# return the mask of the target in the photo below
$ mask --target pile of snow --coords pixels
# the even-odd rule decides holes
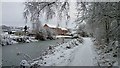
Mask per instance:
[[[39,41],[35,39],[35,37],[29,37],[29,41],[32,42],[36,42]]]
[[[13,40],[11,40],[12,44],[14,44],[19,43]]]

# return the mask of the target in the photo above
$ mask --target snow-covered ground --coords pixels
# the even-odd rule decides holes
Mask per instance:
[[[61,35],[57,35],[56,38],[71,38],[73,36],[67,36]]]
[[[43,55],[38,58],[31,61],[28,61],[22,60],[26,62],[22,62],[23,65],[33,66],[35,64],[42,66],[110,66],[111,62],[114,66],[117,66],[116,58],[112,57],[112,53],[108,53],[104,54],[106,53],[103,54],[104,53],[100,51],[102,50],[97,50],[97,48],[93,42],[91,38],[82,38],[84,39],[80,38],[82,39],[74,39],[68,42],[63,43],[56,45],[52,46],[48,46],[50,47],[43,53]],[[82,41],[83,39],[83,43]],[[101,54],[99,54],[100,52]],[[114,65],[113,63],[114,61]]]
[[[84,38],[84,42],[83,45],[79,46],[75,52],[74,51],[74,55],[71,56],[73,56],[72,61],[73,62],[69,63],[69,66],[94,66],[95,64],[94,65],[95,61],[94,60],[96,55],[93,48],[93,43],[90,38]]]
[[[42,61],[40,60],[40,62],[39,65],[42,65],[42,66],[65,66],[65,65],[68,65],[68,63],[70,63],[71,62],[71,59],[70,59],[74,51],[77,49],[78,45],[81,45],[76,40],[73,40],[63,44],[54,48],[54,50],[51,51],[49,51],[51,54],[43,56],[43,60]],[[73,43],[76,42],[76,44]],[[52,53],[52,52],[54,52]],[[77,44],[77,45],[76,44]]]
[[[34,62],[28,61],[29,62],[25,64],[29,64],[33,65],[33,63],[35,63],[41,66],[95,66],[95,61],[94,61],[96,54],[93,48],[93,43],[90,38],[84,38],[83,37],[83,42],[81,42],[82,39],[74,39],[68,42],[62,44],[54,45],[56,46],[51,46],[45,51],[41,57],[37,58],[37,60],[33,59],[35,60]]]
[[[19,43],[17,40],[18,39],[23,39],[26,43],[33,42],[39,41],[34,38],[36,37],[24,36],[17,36],[13,34],[2,33],[1,35],[0,33],[1,38],[0,39],[0,44],[5,45],[9,45]]]

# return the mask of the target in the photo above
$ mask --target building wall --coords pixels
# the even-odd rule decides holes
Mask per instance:
[[[51,29],[56,32],[57,35],[67,35],[66,32],[67,34],[68,30],[63,30],[60,28],[54,28],[50,27],[46,24],[45,23],[44,28],[49,29]]]

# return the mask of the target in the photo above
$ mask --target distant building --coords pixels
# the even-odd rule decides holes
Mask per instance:
[[[10,27],[3,25],[0,27],[2,28],[2,32],[10,32],[11,31]]]
[[[45,23],[44,28],[48,29],[47,28],[51,29],[57,33],[55,34],[62,35],[67,35],[68,31],[68,29],[59,27],[60,28],[57,27],[46,24]]]
[[[23,32],[23,27],[16,27],[3,25],[0,27],[2,28],[2,32],[10,34],[14,34],[19,32]]]

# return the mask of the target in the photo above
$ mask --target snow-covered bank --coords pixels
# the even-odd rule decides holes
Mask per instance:
[[[10,45],[15,44],[21,42],[27,43],[32,42],[34,42],[39,41],[34,38],[36,37],[24,36],[17,36],[13,34],[0,34],[1,38],[0,39],[0,43],[2,46],[6,45]]]
[[[111,56],[114,54],[110,53],[106,53],[106,54],[102,52],[103,51],[97,49],[97,48],[93,43],[91,38],[84,38],[82,39],[73,39],[70,41],[65,43],[57,44],[59,45],[49,46],[49,47],[39,58],[27,61],[25,60],[24,60],[20,63],[24,66],[32,66],[36,65],[41,66],[110,66],[110,63],[114,63],[114,66],[117,66],[116,60],[117,59]]]
[[[39,60],[40,64],[39,62],[39,65],[44,66],[64,66],[68,64],[70,61],[71,63],[71,58],[70,60],[72,53],[73,55],[73,52],[77,49],[78,45],[82,45],[78,43],[81,43],[77,41],[79,40],[74,39],[74,40],[68,42],[60,45],[61,46],[54,47],[54,49],[52,50],[48,49],[50,50],[45,53],[49,52],[48,53],[48,55],[42,56],[43,60]]]
[[[29,66],[35,65],[34,64],[34,63],[39,65],[42,66],[63,66],[68,65],[69,62],[71,62],[71,55],[73,55],[74,51],[78,49],[78,46],[82,46],[82,43],[83,39],[73,39],[73,40],[63,43],[52,46],[49,46],[47,50],[43,53],[43,55],[36,59],[31,60],[33,61],[29,61],[26,63],[27,62],[23,63],[25,62],[20,63],[25,65],[25,66],[29,64]]]
[[[81,39],[74,39],[68,42],[62,44],[54,45],[56,46],[51,46],[44,52],[42,56],[36,59],[33,60],[35,61],[29,61],[25,63],[28,64],[30,66],[34,65],[35,64],[39,65],[40,66],[95,66],[95,62],[94,59],[95,61],[95,56],[96,56],[95,52],[93,48],[93,44],[90,38],[85,38]],[[25,64],[24,62],[23,66]]]
[[[96,57],[97,62],[99,66],[118,66],[118,62],[117,53],[118,49],[117,51],[118,47],[116,46],[118,46],[117,42],[113,43],[115,44],[115,48],[111,47],[108,47],[104,45],[99,45],[98,42],[97,43],[94,39],[94,48],[95,50],[98,55]]]

